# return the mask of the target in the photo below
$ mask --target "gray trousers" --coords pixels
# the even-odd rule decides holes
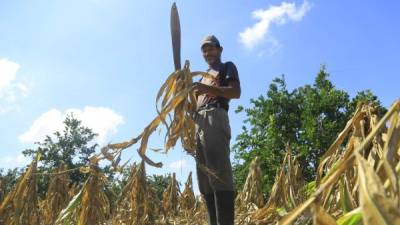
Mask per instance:
[[[207,108],[199,111],[195,114],[194,118],[196,125],[196,146],[197,168],[197,174],[200,193],[205,194],[210,194],[216,191],[234,191],[232,169],[230,159],[230,145],[231,133],[227,111],[221,108]],[[213,172],[218,178],[213,176],[201,169],[199,163],[205,166]]]

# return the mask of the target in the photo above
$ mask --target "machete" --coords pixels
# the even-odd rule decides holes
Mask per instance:
[[[181,68],[181,36],[180,23],[178,11],[176,5],[176,3],[174,2],[171,9],[171,36],[172,40],[173,56],[175,70],[180,70]]]

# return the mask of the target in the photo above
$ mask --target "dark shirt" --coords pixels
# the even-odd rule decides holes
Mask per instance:
[[[214,79],[206,78],[205,77],[201,78],[200,82],[207,85],[219,87],[228,86],[230,81],[236,81],[240,84],[238,72],[236,66],[231,62],[224,63],[220,63],[217,69],[210,68],[206,71],[214,77]],[[225,108],[227,111],[229,108],[229,103],[230,99],[224,98],[220,96],[214,96],[210,94],[204,94],[199,96],[198,95],[197,104],[197,109],[207,104],[214,104],[219,103],[221,107]]]

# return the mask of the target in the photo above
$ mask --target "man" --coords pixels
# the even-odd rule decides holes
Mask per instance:
[[[233,225],[234,219],[234,188],[231,164],[230,159],[230,142],[231,134],[228,115],[229,103],[230,99],[239,98],[241,93],[239,77],[235,65],[231,62],[221,63],[221,56],[223,49],[218,40],[213,34],[204,38],[201,44],[201,49],[203,56],[209,67],[207,73],[211,74],[214,78],[203,78],[198,82],[194,84],[194,88],[197,98],[197,112],[195,116],[197,149],[196,148],[198,182],[200,191],[204,197],[207,206],[209,223],[211,225]],[[201,168],[202,165],[210,169],[213,175]]]

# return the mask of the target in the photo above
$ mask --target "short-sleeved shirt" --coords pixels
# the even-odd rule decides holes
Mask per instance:
[[[217,69],[213,69],[211,68],[206,71],[214,77],[214,79],[208,78],[204,78],[206,77],[201,78],[200,82],[207,85],[219,87],[228,86],[230,81],[236,81],[240,84],[238,72],[236,66],[231,62],[224,63],[220,63]],[[229,106],[229,101],[231,100],[220,96],[214,96],[210,94],[204,94],[197,97],[197,109],[207,104],[219,103],[221,107],[225,108],[228,112]]]

